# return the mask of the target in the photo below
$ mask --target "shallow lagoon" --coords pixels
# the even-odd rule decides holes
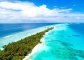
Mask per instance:
[[[41,27],[28,30],[19,32],[18,33],[14,33],[3,37],[0,37],[0,49],[3,49],[3,46],[8,44],[12,42],[15,42],[24,38],[32,35],[45,30],[46,29],[51,26],[54,26],[52,25],[48,25],[50,26],[45,26]]]
[[[23,60],[84,60],[84,40],[83,42],[84,35],[79,33],[74,30],[70,28],[68,24],[58,24],[60,25],[56,25],[54,29],[46,33],[42,39],[41,40],[42,43],[37,45],[38,46],[33,49],[31,54],[29,54],[31,55],[27,57]]]

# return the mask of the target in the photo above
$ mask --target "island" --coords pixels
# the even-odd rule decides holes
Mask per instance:
[[[0,50],[0,60],[21,60],[26,56],[31,53],[32,49],[39,43],[41,43],[40,40],[47,31],[48,33],[48,31],[53,29],[53,27],[49,27],[51,28],[48,28],[45,30],[30,36],[26,37],[25,38],[20,40],[16,42],[9,43],[8,45],[5,45],[3,50]]]

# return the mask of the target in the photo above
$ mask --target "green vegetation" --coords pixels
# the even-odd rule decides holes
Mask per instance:
[[[16,42],[11,43],[5,46],[4,45],[4,50],[1,51],[0,49],[0,60],[22,60],[27,54],[31,53],[32,49],[39,43],[41,43],[40,40],[46,32],[47,32],[52,29],[54,28],[49,28],[45,30],[34,35],[29,36]]]

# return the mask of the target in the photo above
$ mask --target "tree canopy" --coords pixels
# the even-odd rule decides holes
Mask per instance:
[[[39,43],[41,43],[40,40],[47,31],[48,33],[48,31],[53,29],[53,27],[49,28],[41,32],[35,34],[27,37],[16,42],[9,43],[9,44],[4,46],[4,50],[0,50],[0,60],[22,60],[27,54],[31,53],[32,49]]]

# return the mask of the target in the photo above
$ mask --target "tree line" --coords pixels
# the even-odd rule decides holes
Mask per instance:
[[[53,29],[53,27],[49,28],[45,30],[35,34],[27,37],[16,42],[9,43],[8,45],[5,45],[3,50],[0,50],[0,60],[22,60],[27,54],[31,53],[32,49],[39,43],[41,43],[40,40],[47,31],[48,33],[48,31]]]

